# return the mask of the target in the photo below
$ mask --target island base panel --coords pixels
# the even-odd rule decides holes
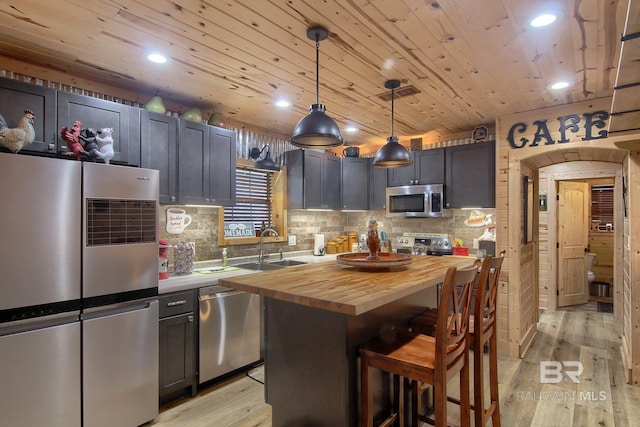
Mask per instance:
[[[408,320],[428,307],[437,307],[437,292],[435,286],[358,316],[353,316],[268,298],[265,303],[265,399],[272,407],[272,426],[359,426],[359,367],[358,346],[394,327],[408,327]],[[391,398],[390,384],[382,373],[374,370],[372,374],[372,383],[374,387],[374,406],[376,414],[382,414],[390,408]]]

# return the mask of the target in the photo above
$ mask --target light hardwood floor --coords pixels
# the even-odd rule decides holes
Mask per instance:
[[[543,313],[538,324],[538,334],[533,344],[523,359],[499,357],[500,402],[502,426],[563,426],[627,426],[640,425],[640,388],[626,384],[620,355],[621,333],[611,314],[596,312],[594,303],[580,307]],[[247,426],[262,427],[271,426],[271,407],[264,403],[263,385],[242,374],[200,391],[195,398],[181,400],[161,409],[161,414],[146,426],[161,427]],[[540,361],[580,361],[584,368],[577,385],[565,374],[559,384],[540,384]],[[262,368],[258,367],[249,372],[252,377],[262,380]],[[456,408],[452,406],[450,422],[455,423]],[[569,365],[565,372],[576,370]]]

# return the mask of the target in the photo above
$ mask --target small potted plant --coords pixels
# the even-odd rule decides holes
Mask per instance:
[[[462,239],[458,238],[454,238],[453,255],[466,256],[468,256],[468,247],[464,246],[464,242]]]

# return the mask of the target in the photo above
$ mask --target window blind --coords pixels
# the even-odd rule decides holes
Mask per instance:
[[[247,168],[238,167],[236,170],[236,203],[234,207],[224,208],[224,222],[253,222],[255,229],[259,231],[263,224],[269,225],[272,221],[271,200],[272,194],[271,181],[272,183],[271,174]]]
[[[614,220],[613,210],[614,212],[614,195],[613,186],[609,185],[602,185],[600,186],[593,186],[591,192],[591,218],[592,224],[596,223],[603,226],[607,224],[613,224]]]

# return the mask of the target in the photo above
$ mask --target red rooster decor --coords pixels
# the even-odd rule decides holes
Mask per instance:
[[[87,155],[83,145],[80,140],[80,136],[82,123],[76,120],[73,127],[69,131],[65,125],[61,131],[61,137],[67,144],[69,151],[64,154],[70,156],[75,156],[77,160],[81,160],[83,154]]]
[[[24,110],[24,114],[15,128],[9,128],[4,117],[0,114],[0,145],[6,147],[12,152],[16,153],[26,146],[32,143],[35,138],[35,132],[33,125],[35,118],[34,112],[30,110]]]

